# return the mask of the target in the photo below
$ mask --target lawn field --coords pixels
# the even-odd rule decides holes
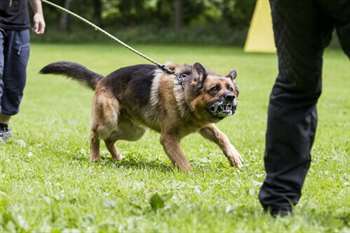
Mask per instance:
[[[292,217],[273,219],[263,213],[257,198],[259,187],[264,177],[263,162],[264,139],[268,98],[270,90],[277,73],[275,55],[244,54],[240,49],[228,47],[184,46],[136,46],[161,62],[192,63],[198,61],[217,72],[225,74],[234,67],[238,70],[238,81],[241,93],[237,114],[221,122],[219,126],[231,139],[245,158],[244,168],[239,171],[230,167],[219,149],[196,134],[188,136],[181,144],[194,170],[187,175],[173,169],[159,143],[159,134],[150,131],[138,142],[118,142],[118,146],[125,157],[122,162],[113,162],[103,145],[102,150],[103,160],[98,163],[89,163],[89,134],[91,91],[71,81],[60,77],[38,75],[40,68],[50,62],[61,60],[77,61],[102,74],[107,74],[119,67],[145,62],[125,49],[111,45],[70,45],[36,44],[32,46],[27,86],[21,112],[12,122],[14,136],[8,144],[0,144],[0,232],[75,232],[172,232],[176,233],[199,232],[219,233],[238,232],[267,232],[272,233],[295,232],[350,232],[350,100],[349,96],[350,80],[350,62],[340,51],[327,51],[325,58],[323,93],[319,103],[319,126],[313,154],[313,162],[305,186],[302,198]]]

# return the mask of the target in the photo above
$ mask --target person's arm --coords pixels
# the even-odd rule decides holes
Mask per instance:
[[[30,0],[30,2],[34,15],[33,19],[34,27],[33,29],[35,33],[39,35],[44,34],[46,25],[45,22],[43,13],[42,4],[41,0]]]

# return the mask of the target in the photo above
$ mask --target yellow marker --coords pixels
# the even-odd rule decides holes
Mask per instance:
[[[272,53],[276,52],[276,49],[274,41],[272,26],[271,12],[268,0],[258,0],[256,6],[251,23],[250,29],[249,30],[248,35],[244,49],[245,52],[259,52]]]

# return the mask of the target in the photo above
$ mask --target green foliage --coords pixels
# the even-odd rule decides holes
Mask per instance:
[[[156,211],[160,209],[164,208],[165,204],[164,200],[162,199],[158,193],[157,193],[153,195],[150,200],[150,203],[152,210]]]
[[[157,193],[156,193],[152,195],[149,202],[150,202],[150,205],[153,211],[157,211],[164,208],[166,204],[166,202],[170,200],[173,196],[173,194],[169,193],[168,194],[160,195]]]
[[[73,0],[70,9],[79,14],[89,19],[94,19],[93,15],[97,14],[101,14],[101,25],[113,31],[120,30],[130,30],[144,28],[147,30],[150,28],[156,28],[151,33],[157,37],[153,42],[161,40],[164,36],[158,32],[164,31],[168,34],[172,34],[175,26],[175,12],[173,0],[113,0],[115,1],[101,0],[103,8],[102,12],[96,13],[92,4],[93,1]],[[178,41],[182,41],[183,34],[188,34],[191,30],[193,34],[193,42],[196,43],[195,38],[204,37],[214,28],[218,28],[222,31],[229,32],[237,37],[242,37],[242,31],[247,31],[249,23],[254,7],[255,0],[182,0],[182,10],[180,15],[182,16],[182,28],[181,33],[177,32]],[[82,24],[75,19],[70,19],[67,27],[62,27],[60,19],[62,13],[50,7],[45,7],[46,16],[49,30],[58,34],[62,34],[61,28],[69,28],[71,35],[86,29],[86,25]],[[204,32],[200,35],[196,34],[197,33],[193,30],[198,28]],[[220,43],[220,37],[225,37],[225,35],[218,35],[216,41]],[[61,0],[56,2],[64,6],[64,0]],[[59,28],[58,33],[55,29]]]
[[[170,0],[158,0],[149,1],[145,0],[139,1],[122,0],[110,2],[112,1],[103,1],[105,7],[104,16],[108,21],[110,23],[114,23],[125,26],[139,24],[145,24],[156,23],[163,26],[171,26],[174,19],[174,1]],[[183,16],[184,22],[187,26],[198,20],[207,23],[214,21],[227,22],[229,25],[234,26],[240,25],[242,27],[246,27],[252,13],[254,6],[255,0],[182,0]],[[217,12],[214,15],[213,12]]]
[[[19,212],[18,210],[15,210],[15,208],[11,208],[9,198],[6,194],[6,193],[0,191],[0,232],[17,232],[24,233],[29,232],[29,226],[25,219],[23,217]]]
[[[264,215],[257,199],[259,188],[264,177],[263,162],[264,140],[268,97],[276,74],[276,59],[274,55],[246,54],[237,48],[213,46],[135,46],[161,62],[171,61],[179,63],[189,63],[200,62],[212,70],[225,74],[234,68],[238,70],[238,82],[241,92],[237,114],[221,122],[218,127],[224,131],[244,156],[245,166],[241,171],[231,168],[220,150],[213,144],[194,134],[184,139],[182,147],[193,166],[193,172],[184,174],[172,169],[171,164],[159,143],[159,135],[150,131],[138,142],[118,142],[117,144],[125,159],[119,162],[112,161],[105,147],[101,144],[103,160],[98,163],[89,163],[89,132],[92,92],[78,84],[60,77],[38,75],[39,69],[51,61],[66,60],[79,62],[99,73],[106,74],[120,67],[145,62],[125,49],[112,45],[99,45],[95,44],[81,45],[35,44],[32,48],[32,55],[28,70],[28,84],[20,114],[11,123],[15,137],[7,144],[0,144],[0,232],[40,232],[45,233],[96,232],[164,232],[185,233],[200,232],[221,233],[244,232],[274,233],[289,232],[335,232],[344,233],[349,231],[350,215],[350,144],[348,134],[350,130],[350,102],[348,96],[349,79],[348,75],[349,60],[338,51],[329,51],[325,57],[324,82],[324,92],[319,104],[319,127],[313,155],[313,161],[303,194],[294,216],[282,219],[274,219]],[[150,201],[156,193],[164,201],[164,207],[153,211]]]
[[[228,22],[231,27],[246,27],[250,24],[251,16],[252,15],[255,4],[256,1],[254,0],[234,1],[230,0],[224,0],[223,5],[223,10],[222,8],[223,15],[222,15]]]
[[[211,25],[213,26],[200,27],[196,26],[188,27],[182,30],[181,34],[176,33],[172,28],[160,28],[155,25],[147,25],[149,26],[122,27],[106,28],[108,31],[124,41],[132,44],[139,43],[155,43],[168,44],[172,43],[179,44],[190,44],[197,43],[204,44],[227,45],[233,45],[242,46],[245,40],[247,31],[243,29],[237,29],[233,30],[225,25],[219,26]],[[34,34],[32,38],[35,42],[76,43],[99,42],[104,43],[112,43],[112,41],[104,35],[89,28],[76,28],[74,31],[62,33],[59,29],[48,28],[47,33],[43,36],[36,36]]]

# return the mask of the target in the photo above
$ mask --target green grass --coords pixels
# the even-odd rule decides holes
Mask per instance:
[[[104,159],[99,163],[93,164],[88,161],[89,147],[88,141],[92,92],[71,81],[58,77],[38,75],[38,69],[50,62],[60,60],[70,60],[79,62],[105,75],[118,67],[145,62],[124,49],[110,45],[37,45],[32,46],[32,54],[28,72],[29,78],[21,113],[12,122],[14,137],[9,143],[0,145],[0,232],[209,232],[350,232],[350,100],[348,96],[350,84],[348,59],[338,51],[330,51],[326,54],[324,74],[324,92],[319,104],[320,119],[317,137],[313,153],[313,163],[306,181],[303,196],[292,217],[275,219],[263,214],[257,198],[259,187],[264,177],[263,158],[266,112],[269,93],[276,74],[276,58],[272,55],[245,54],[239,49],[224,47],[178,46],[140,46],[143,51],[162,62],[169,60],[180,63],[192,63],[198,60],[212,69],[224,74],[234,67],[238,69],[241,94],[238,112],[234,117],[225,120],[218,125],[230,138],[245,158],[245,167],[240,171],[231,168],[222,154],[215,146],[196,135],[191,135],[184,140],[182,145],[193,166],[193,172],[186,174],[173,170],[159,143],[159,135],[150,131],[137,143],[121,142],[117,144],[126,158],[120,162],[112,162],[104,146],[102,152]],[[157,193],[164,202],[164,208],[161,201],[155,201]],[[161,207],[156,211],[150,204]]]

